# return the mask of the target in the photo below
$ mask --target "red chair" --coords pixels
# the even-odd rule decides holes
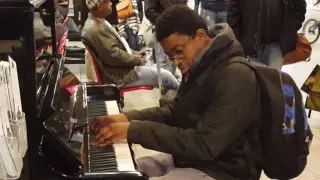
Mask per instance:
[[[65,28],[66,27],[68,22],[68,18],[67,16],[62,24]]]
[[[65,55],[66,44],[69,32],[69,30],[67,29],[62,36],[59,42],[58,48],[57,50],[57,54],[61,55]],[[68,17],[67,16],[62,24],[64,27],[67,27],[68,19]]]
[[[65,55],[66,44],[69,31],[68,28],[64,33],[59,42],[59,45],[57,50],[57,54],[61,55]]]
[[[122,108],[124,105],[124,93],[138,90],[151,90],[154,88],[151,86],[135,86],[137,87],[121,88],[120,86],[120,97],[121,103],[120,101]],[[98,83],[98,85],[103,85],[103,84],[100,74],[99,70],[93,57],[91,53],[88,48],[86,48],[88,52],[92,58],[92,60],[94,67]]]

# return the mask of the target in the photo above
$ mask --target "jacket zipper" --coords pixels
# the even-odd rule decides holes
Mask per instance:
[[[270,1],[269,0],[267,1],[268,5],[268,20],[267,24],[268,28],[268,38],[270,35]]]
[[[259,12],[258,17],[259,15],[258,19],[259,17],[258,22],[258,30],[256,39],[255,48],[254,48],[256,52],[257,48],[258,42],[259,41],[260,31],[261,15],[262,3],[263,0],[260,0],[260,5]]]

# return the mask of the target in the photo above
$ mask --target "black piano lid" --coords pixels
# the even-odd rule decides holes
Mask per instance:
[[[39,117],[41,121],[43,121],[53,113],[57,106],[57,101],[59,98],[60,91],[59,90],[60,83],[59,82],[62,76],[64,65],[63,67],[64,61],[64,57],[58,57],[54,58],[54,56],[50,61],[44,76],[37,88],[37,93],[38,117]]]

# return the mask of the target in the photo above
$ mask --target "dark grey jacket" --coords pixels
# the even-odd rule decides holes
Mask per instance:
[[[216,37],[210,49],[206,52],[196,68],[192,72],[189,77],[187,82],[182,83],[176,98],[174,102],[164,107],[157,107],[139,111],[132,111],[125,113],[131,121],[128,132],[128,141],[139,144],[146,148],[168,153],[173,155],[175,164],[178,167],[193,168],[198,169],[218,180],[249,180],[251,177],[240,137],[244,135],[245,131],[255,131],[259,126],[261,113],[260,94],[260,90],[254,73],[246,66],[242,64],[229,64],[230,58],[236,55],[243,55],[242,49],[240,45],[235,39],[233,32],[229,26],[225,24],[221,34]],[[255,139],[249,143],[255,153],[260,151],[260,141]],[[259,173],[262,170],[257,167]]]
[[[265,0],[230,0],[229,3],[227,18],[227,21],[233,30],[237,38],[240,42],[244,49],[245,54],[251,56],[256,55],[257,48],[259,47],[262,29],[263,19],[267,19],[268,13],[261,14],[262,8],[266,7],[262,6]],[[305,18],[306,8],[306,4],[305,0],[277,0],[284,5],[283,13],[284,17],[279,17],[279,19],[283,20],[281,31],[277,32],[273,32],[272,34],[280,34],[279,42],[283,55],[296,49],[296,39],[297,31],[300,29]],[[269,12],[270,16],[274,13],[278,14],[277,12],[273,12],[274,10],[279,8],[270,7],[270,9],[264,12]],[[269,31],[279,30],[277,27],[270,26],[265,28],[269,28]]]
[[[168,8],[173,5],[178,4],[187,4],[188,0],[145,0],[145,15],[148,20],[154,25],[156,25],[156,23],[161,14]]]
[[[98,67],[103,83],[121,84],[133,81],[138,79],[138,75],[134,69],[134,66],[138,66],[141,60],[140,57],[134,54],[129,54],[122,43],[120,38],[117,37],[107,25],[103,19],[99,19],[95,18],[92,14],[89,14],[85,24],[82,30],[82,41],[84,44],[90,51]]]

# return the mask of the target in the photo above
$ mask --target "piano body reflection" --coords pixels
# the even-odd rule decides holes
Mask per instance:
[[[41,156],[39,164],[43,164],[41,172],[41,179],[102,179],[107,180],[111,179],[136,180],[144,180],[148,178],[137,170],[134,155],[130,145],[126,141],[110,145],[106,147],[94,147],[90,144],[90,140],[95,136],[90,130],[90,125],[95,116],[117,114],[120,112],[119,104],[120,98],[120,94],[119,89],[111,85],[91,85],[83,84],[76,86],[70,91],[71,86],[78,82],[76,78],[68,69],[64,67],[64,57],[51,59],[44,70],[40,75],[37,94],[38,110],[38,117],[43,120],[43,125],[44,129],[40,147],[40,154]]]

